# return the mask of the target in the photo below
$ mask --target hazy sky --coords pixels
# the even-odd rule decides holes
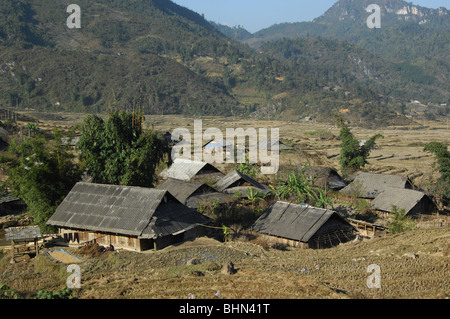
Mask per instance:
[[[173,2],[190,9],[200,14],[204,14],[206,19],[212,21],[231,26],[241,25],[246,29],[252,33],[277,23],[310,21],[320,16],[338,0],[172,0]],[[446,7],[450,9],[450,0],[408,0],[414,4],[430,8]],[[373,0],[374,5],[378,0]]]

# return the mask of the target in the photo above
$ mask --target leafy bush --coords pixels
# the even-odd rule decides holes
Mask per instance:
[[[1,284],[0,282],[0,299],[18,299],[19,297],[19,295],[12,289],[6,284]]]
[[[63,289],[55,292],[54,292],[46,290],[47,289],[40,290],[34,298],[35,299],[73,299],[72,294],[73,290],[67,287]]]

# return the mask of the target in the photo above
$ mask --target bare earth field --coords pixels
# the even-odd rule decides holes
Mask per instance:
[[[329,166],[339,169],[339,128],[334,124],[317,123],[313,121],[300,123],[296,122],[266,121],[235,118],[207,117],[197,118],[174,115],[153,115],[146,116],[145,125],[158,131],[165,132],[172,132],[177,128],[187,128],[193,135],[194,125],[194,120],[202,119],[203,132],[208,128],[219,128],[225,136],[226,128],[267,128],[269,137],[271,128],[278,128],[280,132],[280,140],[295,147],[293,152],[281,152],[280,157],[280,174],[284,173],[294,166],[304,164]],[[385,137],[377,141],[377,148],[372,151],[369,160],[369,164],[365,167],[367,171],[390,174],[395,174],[409,176],[417,186],[422,186],[426,188],[429,178],[436,172],[431,168],[434,160],[432,155],[423,151],[424,145],[433,141],[446,143],[450,142],[450,130],[447,122],[421,121],[409,126],[397,126],[373,130],[363,128],[350,124],[353,133],[359,140],[365,140],[376,134],[380,133]],[[39,129],[50,132],[56,128],[60,130],[67,130],[82,122],[87,114],[61,113],[19,112],[39,120]],[[230,166],[218,165],[218,169],[231,170]],[[329,123],[334,123],[331,118]]]
[[[116,298],[133,299],[146,298],[183,299],[193,295],[195,299],[214,299],[219,291],[220,298],[231,299],[339,299],[372,298],[376,299],[417,298],[446,299],[450,297],[450,230],[447,226],[442,228],[418,229],[404,233],[351,242],[323,250],[308,250],[291,248],[279,249],[255,241],[235,240],[223,243],[209,238],[202,238],[155,252],[140,253],[121,251],[98,253],[88,252],[75,248],[64,248],[84,261],[80,263],[82,280],[81,289],[75,290],[75,296],[84,299],[107,299]],[[378,142],[378,148],[372,151],[366,171],[406,175],[412,178],[416,185],[425,187],[434,173],[432,166],[434,158],[423,151],[423,146],[432,141],[448,143],[450,134],[446,123],[424,122],[408,127],[394,127],[372,130],[351,126],[356,137],[362,140],[380,132],[385,137]],[[280,152],[280,176],[299,164],[323,165],[338,168],[339,140],[339,129],[334,125],[309,122],[301,123],[224,118],[203,118],[203,128],[216,127],[225,132],[225,128],[280,128],[280,140],[295,147],[293,152]],[[0,282],[8,285],[24,296],[32,296],[42,289],[54,291],[65,287],[68,275],[65,264],[57,263],[42,252],[38,257],[25,259],[15,264],[10,264],[7,255],[0,259]],[[86,115],[68,113],[48,114],[26,112],[37,119],[41,130],[50,131],[55,128],[66,130],[81,122]],[[193,132],[194,119],[180,116],[147,116],[145,125],[161,132],[172,131],[176,128],[186,128]],[[371,274],[366,271],[370,264],[379,264],[381,271],[381,289],[367,288],[367,279]],[[235,264],[236,274],[222,274],[222,266],[230,260]],[[226,172],[230,166],[217,166]]]

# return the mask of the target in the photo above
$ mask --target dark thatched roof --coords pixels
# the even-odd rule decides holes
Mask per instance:
[[[166,190],[184,205],[190,196],[212,193],[216,191],[212,188],[204,183],[195,181],[186,181],[171,179],[167,179],[157,186],[155,189]]]
[[[362,198],[374,199],[378,195],[384,191],[387,187],[394,188],[398,188],[402,189],[409,188],[413,188],[407,177],[403,176],[394,175],[378,174],[367,173],[363,172],[359,172],[356,176],[354,180],[348,185],[339,192],[349,195],[354,194]]]
[[[216,190],[221,191],[234,187],[241,186],[245,184],[250,184],[246,186],[253,186],[261,190],[268,190],[269,188],[246,175],[236,170],[234,170],[222,178],[216,183],[213,186]]]
[[[307,243],[312,238],[321,234],[337,230],[341,230],[348,231],[354,228],[343,219],[334,211],[313,207],[304,204],[300,205],[285,202],[277,201],[254,223],[251,230],[265,234]]]
[[[214,193],[210,193],[198,195],[191,196],[191,197],[187,199],[186,204],[188,207],[197,209],[201,204],[229,204],[233,202],[234,200],[232,196],[223,193],[215,192]]]
[[[406,214],[425,213],[432,213],[436,210],[436,206],[428,196],[424,192],[408,189],[391,188],[387,188],[381,193],[372,201],[371,206],[377,210],[387,212],[393,212],[393,206],[395,206],[399,209],[404,209]]]
[[[338,190],[344,188],[346,184],[343,179],[338,173],[335,169],[328,167],[323,167],[307,166],[304,169],[304,175],[313,180],[315,186],[323,187],[327,187],[331,189]]]
[[[133,236],[140,238],[154,238],[182,232],[196,226],[197,223],[205,223],[207,218],[182,204],[165,190],[135,187],[84,183],[77,183],[56,210],[47,223],[54,226],[68,228]]]

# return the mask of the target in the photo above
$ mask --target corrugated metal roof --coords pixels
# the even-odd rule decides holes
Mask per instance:
[[[201,172],[221,172],[211,164],[204,162],[192,161],[184,159],[179,158],[174,160],[173,164],[168,168],[162,171],[159,176],[162,178],[166,179],[170,178],[175,179],[188,181]]]
[[[26,227],[14,227],[6,228],[5,231],[5,239],[8,240],[32,240],[37,238],[41,238],[42,236],[39,226],[28,226]]]
[[[372,201],[371,206],[376,209],[381,211],[390,212],[392,211],[392,206],[396,205],[395,206],[400,209],[405,209],[407,215],[426,195],[425,193],[418,191],[408,189],[392,188],[387,188],[381,193]]]
[[[54,226],[120,234],[134,236],[140,236],[147,227],[157,211],[158,208],[168,205],[173,199],[171,216],[185,215],[187,207],[180,203],[165,190],[125,186],[107,185],[84,183],[77,183],[56,210],[47,223]],[[194,223],[199,214],[194,211],[190,211],[190,215]]]
[[[395,188],[410,188],[410,183],[407,177],[403,176],[394,175],[378,174],[367,173],[363,172],[359,172],[356,176],[352,183],[351,183],[341,190],[342,193],[349,194],[356,193],[359,197],[372,199],[382,192],[388,187]]]
[[[236,170],[234,170],[222,178],[212,186],[219,191],[223,191],[228,188],[233,187],[235,187],[243,185],[244,183],[248,183],[259,189],[264,190],[268,190],[269,188],[246,175]]]
[[[337,213],[333,211],[309,206],[277,201],[256,221],[252,227],[254,231],[270,235],[303,242],[308,242],[319,230],[323,226],[332,218],[339,219],[340,223],[339,227],[343,229],[352,229],[353,227],[340,217]]]

